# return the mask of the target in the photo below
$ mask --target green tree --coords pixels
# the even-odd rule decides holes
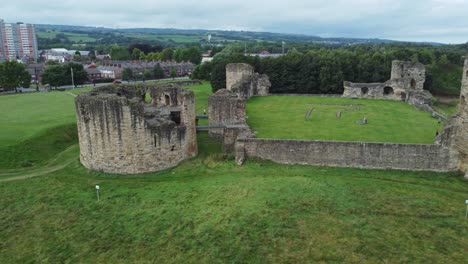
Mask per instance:
[[[171,72],[170,73],[171,78],[175,79],[176,76],[177,78],[177,73],[175,68],[172,68]]]
[[[152,70],[151,72],[149,69],[145,69],[145,70],[143,75],[145,79],[151,79],[153,76]]]
[[[69,63],[62,66],[63,76],[63,78],[61,84],[63,85],[67,85],[72,84],[72,79],[71,72],[73,68],[73,83],[76,85],[80,85],[84,84],[87,80],[87,74],[82,64],[74,63]]]
[[[126,48],[115,45],[111,47],[110,51],[110,55],[112,60],[128,60],[132,57]]]
[[[48,84],[52,86],[57,87],[61,85],[64,78],[64,72],[62,66],[58,65],[53,65],[48,67],[47,67],[42,76],[42,83],[44,84]]]
[[[143,54],[144,56],[144,54],[140,49],[136,48],[134,48],[132,52],[132,59],[136,60],[140,60],[141,54]]]
[[[122,78],[124,81],[128,81],[128,82],[134,78],[133,70],[130,68],[124,68],[122,72]]]
[[[173,58],[174,50],[170,48],[164,48],[166,49],[162,50],[160,57],[160,60],[165,61],[171,61]]]
[[[16,61],[6,61],[0,65],[0,86],[4,87],[7,90],[13,90],[20,86],[28,87],[31,80],[31,78],[29,74],[26,70],[24,65],[19,63]]]
[[[155,79],[161,79],[165,77],[164,74],[164,72],[159,63],[157,63],[154,67],[153,71],[153,75]]]
[[[174,52],[173,57],[173,59],[177,62],[181,62],[183,60],[182,55],[182,49],[178,49]]]

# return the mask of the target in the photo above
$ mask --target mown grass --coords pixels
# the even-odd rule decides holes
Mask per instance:
[[[97,40],[94,38],[90,37],[86,34],[74,33],[70,32],[54,31],[48,32],[42,31],[38,31],[37,33],[38,37],[43,38],[51,39],[55,38],[58,34],[63,33],[70,41],[77,42],[94,42]]]
[[[13,171],[0,170],[0,259],[2,263],[46,262],[89,263],[182,263],[308,263],[312,262],[395,263],[399,262],[420,263],[464,263],[468,257],[468,222],[464,218],[464,214],[468,183],[459,175],[452,173],[415,172],[384,170],[367,170],[285,165],[250,159],[243,167],[235,166],[232,156],[223,154],[219,143],[208,137],[206,133],[198,133],[199,156],[183,163],[178,167],[160,172],[129,176],[116,175],[89,171],[78,162],[78,148],[72,147],[56,161],[44,165],[45,172],[61,161],[68,164],[65,168],[28,179],[5,182]],[[209,84],[193,87],[197,96],[197,111],[204,108],[210,91]],[[45,138],[32,135],[26,145],[41,145]],[[43,135],[60,138],[62,131],[52,128],[44,131]],[[51,98],[45,108],[52,107],[60,98],[53,93],[46,93]],[[14,177],[35,175],[27,169],[20,169]],[[96,199],[95,184],[100,184],[100,202]],[[26,111],[28,117],[37,118],[35,111]],[[18,151],[16,158],[22,159],[26,152]],[[42,146],[35,150],[38,155],[45,151]]]
[[[20,181],[0,183],[0,227],[0,258],[4,263],[43,262],[138,262],[181,263],[245,262],[256,263],[285,262],[292,263],[315,262],[427,262],[436,263],[463,263],[468,256],[468,222],[464,218],[464,200],[466,196],[467,183],[459,175],[438,173],[348,169],[281,165],[268,162],[250,161],[244,166],[238,168],[229,157],[219,153],[219,145],[204,134],[199,135],[200,156],[175,168],[158,173],[135,176],[121,176],[88,171],[80,165],[77,159],[65,169],[47,175]],[[99,203],[94,188],[97,183],[101,187]]]
[[[52,92],[48,93],[43,93],[23,94],[0,96],[0,123],[1,127],[0,132],[0,149],[10,146],[16,145],[31,138],[37,137],[52,127],[56,127],[75,123],[74,102],[73,97],[61,92]]]
[[[255,97],[249,100],[247,104],[248,123],[250,127],[258,133],[256,137],[265,138],[298,139],[352,141],[385,142],[410,143],[432,143],[437,130],[441,131],[443,124],[437,124],[437,119],[432,118],[430,113],[416,110],[409,105],[402,102],[383,100],[374,100],[299,96],[269,96],[267,97]],[[368,119],[368,125],[357,125],[356,121],[362,121],[364,116]],[[309,120],[304,119],[309,108],[313,109]],[[346,105],[359,105],[359,111],[353,108]],[[338,111],[342,112],[341,118],[335,117]]]

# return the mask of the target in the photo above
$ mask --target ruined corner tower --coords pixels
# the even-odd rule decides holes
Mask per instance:
[[[110,173],[127,174],[133,174],[157,171],[172,167],[184,160],[193,157],[197,154],[194,92],[170,85],[146,86],[124,85],[122,86],[109,86],[97,88],[90,92],[81,94],[75,99],[81,162],[87,168]],[[147,92],[151,95],[151,103],[146,103]]]
[[[245,63],[231,63],[226,66],[226,89],[235,93],[240,97],[238,98],[248,99],[253,96],[268,96],[271,85],[269,78],[266,74],[261,74],[254,72],[254,68],[250,65]]]

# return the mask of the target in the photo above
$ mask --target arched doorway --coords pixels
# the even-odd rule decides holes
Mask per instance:
[[[415,89],[416,87],[416,80],[415,79],[411,79],[411,84],[410,84],[412,89]]]
[[[401,99],[402,101],[406,101],[407,95],[405,92],[401,92],[400,96],[401,94]]]
[[[166,94],[165,97],[165,105],[168,106],[170,105],[170,96]]]
[[[361,93],[363,96],[368,94],[368,88],[366,87],[362,87],[361,89]]]
[[[394,93],[394,91],[392,87],[387,86],[385,87],[384,88],[384,96],[386,96],[393,95]]]

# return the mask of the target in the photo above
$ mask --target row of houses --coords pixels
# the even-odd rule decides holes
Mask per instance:
[[[97,66],[97,65],[93,63],[85,66],[85,69],[88,74],[90,81],[99,79],[103,78],[122,79],[122,73],[124,68],[129,68],[133,71],[134,76],[143,75],[146,70],[153,71],[156,65],[159,64],[162,69],[166,78],[171,75],[171,71],[175,70],[178,77],[186,76],[190,75],[193,71],[195,67],[194,63],[189,62],[185,62],[165,61],[167,62],[159,61],[152,61],[148,62],[144,61],[104,61],[101,65]]]
[[[90,51],[75,50],[69,50],[62,48],[52,48],[54,49],[44,50],[40,52],[42,60],[47,61],[55,61],[61,63],[63,63],[73,61],[75,55],[79,54],[82,57],[88,57],[90,53]]]
[[[159,64],[163,71],[165,77],[170,77],[173,69],[176,71],[178,77],[188,76],[194,71],[195,65],[189,62],[182,62],[178,63],[173,61],[168,62],[158,61],[144,62],[146,61],[105,61],[99,65],[92,63],[87,65],[83,65],[88,77],[89,82],[94,82],[104,78],[109,79],[122,79],[122,73],[123,69],[128,68],[132,69],[134,76],[142,76],[146,70],[153,72],[156,65]],[[48,66],[43,63],[32,63],[25,66],[30,75],[32,83],[42,83],[42,75]]]

